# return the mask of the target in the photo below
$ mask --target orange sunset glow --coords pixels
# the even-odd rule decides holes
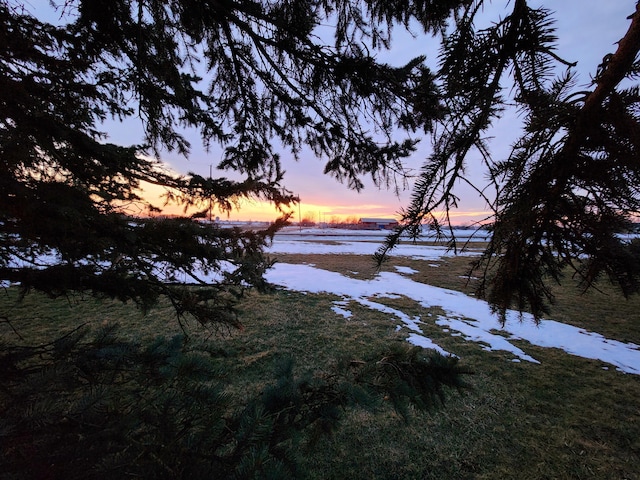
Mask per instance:
[[[398,203],[393,204],[383,203],[358,203],[358,194],[353,194],[354,203],[344,204],[344,198],[340,198],[341,202],[327,200],[321,203],[316,200],[322,199],[315,195],[315,203],[306,203],[303,197],[299,204],[292,205],[288,210],[285,206],[285,213],[290,213],[290,220],[294,222],[305,221],[316,223],[335,223],[356,221],[361,218],[367,217],[380,218],[398,218],[400,208]],[[211,210],[211,217],[221,220],[271,222],[283,215],[270,203],[263,201],[243,199],[238,203],[238,207],[229,212],[222,211],[213,204]],[[164,195],[166,188],[145,183],[139,195],[152,205],[161,209],[163,215],[189,215],[194,213],[199,209],[193,208],[186,211],[182,206],[174,204],[165,204]],[[450,211],[450,218],[455,225],[467,225],[477,222],[482,222],[487,216],[487,211]],[[145,215],[145,211],[129,209],[130,213],[137,215]],[[208,205],[204,204],[200,210],[208,210]]]

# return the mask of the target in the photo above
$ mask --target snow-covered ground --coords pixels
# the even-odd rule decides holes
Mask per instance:
[[[309,240],[313,241],[324,240],[341,240],[356,239],[360,241],[374,241],[381,242],[391,232],[387,230],[368,230],[313,227],[304,227],[290,226],[282,229],[276,235],[277,238],[287,238],[291,240]],[[469,241],[474,242],[486,242],[489,238],[489,232],[483,230],[460,228],[453,228],[453,234],[458,242],[464,242]],[[418,240],[427,241],[432,241],[436,240],[435,234],[425,227],[423,236]],[[450,237],[450,231],[444,230],[445,237],[439,240],[446,242]]]
[[[413,281],[410,277],[415,271],[402,264],[402,257],[435,260],[453,254],[442,247],[438,247],[404,244],[393,252],[397,272],[382,272],[370,280],[360,280],[307,265],[277,263],[267,274],[267,280],[290,290],[313,293],[325,292],[341,296],[332,309],[336,313],[350,319],[349,303],[353,302],[384,313],[400,321],[410,332],[408,342],[427,348],[432,348],[446,354],[444,350],[424,334],[422,327],[425,323],[439,325],[443,331],[482,344],[485,350],[502,350],[512,353],[512,361],[539,362],[526,352],[526,342],[537,346],[561,349],[572,355],[599,360],[627,373],[640,374],[640,346],[608,339],[597,333],[551,320],[543,320],[537,326],[529,314],[521,316],[515,311],[509,312],[506,324],[501,326],[496,316],[492,314],[486,302],[459,292],[436,287]],[[327,254],[345,253],[371,255],[380,244],[350,238],[327,245],[317,237],[313,241],[288,238],[284,235],[277,235],[268,251],[274,253]],[[402,295],[417,301],[426,308],[441,307],[446,314],[435,316],[410,316],[401,311],[376,302],[376,298],[392,297]],[[517,345],[517,340],[525,340]]]
[[[301,229],[290,227],[275,235],[272,245],[266,250],[271,253],[305,254],[309,253],[322,254],[338,254],[373,255],[381,246],[385,238],[390,232],[382,230],[356,230],[311,228]],[[448,248],[444,240],[442,246],[418,246],[408,239],[403,241],[390,252],[388,256],[409,256],[425,260],[437,260],[448,253]],[[461,242],[467,241],[474,230],[461,230],[455,232],[457,239]],[[485,241],[485,231],[477,237],[472,241]],[[459,255],[476,255],[472,252],[458,252]],[[426,235],[422,240],[429,241],[435,239]]]
[[[291,254],[344,254],[363,255],[372,256],[380,247],[383,241],[359,241],[351,239],[331,239],[331,243],[325,243],[322,241],[313,241],[308,239],[300,240],[276,237],[272,245],[265,250],[270,253]],[[419,246],[413,245],[408,244],[400,244],[387,254],[392,257],[400,256],[405,257],[410,257],[423,260],[437,260],[448,254],[448,248],[444,246]],[[460,252],[459,255],[477,255],[477,252]]]

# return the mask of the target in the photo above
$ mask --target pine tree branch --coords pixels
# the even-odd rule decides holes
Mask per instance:
[[[631,16],[631,24],[623,38],[619,41],[617,51],[609,57],[602,71],[595,80],[596,88],[586,98],[582,107],[578,113],[574,128],[570,131],[562,151],[562,156],[567,159],[575,158],[590,127],[593,123],[598,121],[597,110],[601,108],[602,104],[629,72],[640,50],[640,2],[637,2],[635,12]]]

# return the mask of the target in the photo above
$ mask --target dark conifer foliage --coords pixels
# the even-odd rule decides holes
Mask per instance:
[[[230,261],[235,271],[212,290],[233,289],[248,281],[257,282],[268,263],[260,257],[260,248],[277,227],[255,234],[220,229],[187,219],[171,221],[129,218],[128,213],[158,213],[156,207],[139,197],[136,188],[147,183],[169,188],[166,199],[201,210],[194,217],[203,217],[211,202],[227,211],[241,198],[260,198],[285,207],[297,198],[283,187],[279,151],[287,151],[296,156],[305,145],[327,161],[325,170],[358,191],[366,174],[378,183],[402,172],[401,159],[413,150],[414,140],[393,140],[392,133],[399,125],[412,128],[431,125],[433,105],[437,104],[432,76],[419,57],[405,66],[395,67],[377,62],[361,40],[378,44],[389,39],[375,18],[393,20],[380,4],[364,5],[362,12],[348,2],[285,1],[269,2],[118,0],[111,2],[72,1],[53,3],[56,25],[41,20],[28,3],[0,1],[1,42],[0,137],[2,205],[0,211],[0,278],[56,295],[72,290],[83,290],[149,305],[160,295],[169,295],[180,312],[194,314],[204,322],[222,319],[207,297],[187,298],[171,281],[186,277],[197,283],[196,270],[219,271],[222,261]],[[182,133],[185,128],[198,129],[204,145],[221,144],[225,151],[219,167],[239,173],[246,179],[206,178],[193,174],[182,178],[166,170],[158,160],[164,150],[189,154],[190,145]],[[140,145],[120,146],[110,143],[102,121],[139,119],[145,131]],[[320,39],[315,29],[330,17],[338,20],[334,41]],[[431,95],[417,115],[411,110],[417,90]],[[449,12],[439,9],[435,23],[440,23]]]
[[[178,0],[53,1],[56,22],[45,22],[28,1],[0,0],[0,281],[18,283],[24,294],[36,289],[55,297],[81,291],[151,307],[161,295],[170,299],[178,316],[191,315],[204,324],[239,325],[232,303],[248,287],[266,288],[262,275],[269,264],[261,249],[286,218],[262,232],[247,232],[200,221],[212,204],[229,211],[242,198],[262,199],[284,207],[297,200],[284,186],[279,154],[297,155],[304,146],[327,161],[325,171],[358,191],[365,175],[380,183],[403,173],[402,159],[412,151],[416,140],[395,138],[397,128],[429,130],[442,112],[434,77],[420,56],[402,67],[377,62],[374,51],[389,44],[392,22],[408,23],[418,15],[428,31],[440,31],[452,11],[469,2],[424,2],[394,7],[388,2],[289,0],[280,1]],[[409,402],[423,409],[441,398],[444,386],[463,388],[457,360],[426,357],[421,350],[407,350],[345,365],[342,371],[296,378],[289,362],[278,370],[276,383],[243,408],[227,397],[212,353],[182,337],[141,345],[106,327],[92,337],[82,329],[41,346],[3,345],[1,359],[0,424],[1,470],[8,478],[59,478],[296,478],[295,438],[332,430],[345,407],[356,404],[376,405],[375,396],[390,395],[399,410]],[[197,129],[205,146],[221,144],[225,152],[219,166],[241,180],[174,174],[161,164],[162,152],[174,151],[187,156],[191,150],[183,129]],[[169,219],[145,215],[162,213],[137,192],[146,183],[167,188],[167,200],[199,211],[190,217]],[[145,135],[137,146],[111,144],[106,125],[111,121],[140,121]],[[337,25],[326,39],[319,35],[325,22]],[[216,282],[205,279],[216,272]]]
[[[459,204],[454,188],[461,183],[471,185],[493,210],[488,218],[493,236],[484,256],[475,266],[483,278],[480,291],[503,317],[508,308],[532,311],[537,318],[547,311],[553,297],[551,285],[570,269],[581,277],[586,288],[604,275],[619,286],[626,296],[640,287],[637,254],[619,234],[628,230],[640,211],[640,126],[638,113],[639,91],[636,84],[640,46],[640,5],[630,12],[628,32],[622,31],[615,51],[605,57],[587,90],[578,87],[573,64],[561,58],[555,48],[556,39],[552,12],[545,7],[534,8],[525,0],[509,2],[510,10],[485,29],[475,26],[485,1],[473,2],[442,37],[440,67],[435,83],[441,90],[446,114],[433,133],[433,150],[418,179],[411,204],[402,215],[406,224],[390,237],[377,255],[381,256],[398,241],[402,232],[418,233],[424,221],[443,234],[451,224],[449,214]],[[491,127],[514,103],[524,120],[524,130],[507,158],[498,158],[492,154],[487,138]],[[485,164],[488,182],[468,177],[466,169],[473,161]]]
[[[363,361],[345,361],[336,372],[308,372],[297,376],[292,358],[283,358],[276,368],[273,380],[244,407],[227,392],[225,371],[216,367],[216,352],[210,351],[205,344],[187,342],[184,335],[158,339],[144,345],[121,336],[116,325],[108,325],[94,332],[82,327],[49,344],[32,347],[4,347],[0,356],[2,383],[0,418],[0,466],[3,478],[113,479],[128,478],[188,479],[199,478],[249,479],[260,478],[301,478],[305,475],[297,470],[297,457],[320,436],[333,432],[348,407],[377,408],[385,395],[392,397],[394,406],[406,416],[408,401],[424,410],[444,401],[444,386],[460,390],[468,388],[460,377],[469,371],[459,365],[456,357],[425,356],[424,350],[409,345]]]
[[[262,275],[269,264],[261,249],[281,223],[258,233],[227,229],[201,221],[212,203],[227,211],[241,198],[260,198],[285,207],[297,199],[284,186],[280,154],[298,156],[304,147],[326,161],[325,172],[358,191],[368,175],[378,184],[405,174],[402,160],[414,150],[418,130],[432,135],[433,151],[422,169],[401,229],[389,238],[381,254],[396,243],[403,232],[417,233],[425,220],[441,232],[458,202],[454,188],[459,181],[474,185],[492,207],[492,240],[476,267],[484,272],[481,290],[499,314],[514,306],[541,315],[553,297],[549,284],[572,267],[588,287],[605,273],[629,294],[640,286],[637,244],[626,244],[618,235],[640,211],[639,90],[633,83],[639,73],[640,3],[614,51],[605,57],[587,90],[578,90],[571,63],[557,55],[552,12],[522,0],[506,2],[510,11],[485,28],[475,24],[487,1],[287,0],[171,0],[53,1],[57,23],[44,22],[26,1],[0,0],[0,281],[18,282],[25,293],[34,288],[53,296],[81,290],[150,307],[162,294],[170,299],[179,315],[192,315],[204,323],[238,325],[232,303],[247,286],[266,287]],[[189,470],[214,461],[237,477],[295,474],[295,460],[282,445],[303,429],[329,430],[342,407],[385,392],[402,413],[408,402],[421,408],[434,404],[444,385],[459,386],[459,373],[452,359],[425,359],[419,351],[398,352],[348,365],[343,372],[309,379],[295,377],[288,363],[279,370],[277,383],[237,416],[228,415],[212,369],[197,352],[190,352],[181,339],[140,347],[103,332],[87,343],[74,336],[33,350],[7,346],[2,362],[6,419],[5,438],[47,454],[61,430],[76,439],[88,438],[113,449],[104,470],[120,475],[129,455],[142,460],[135,475],[152,465],[168,477],[204,474]],[[205,146],[221,145],[225,152],[219,166],[240,180],[173,174],[159,160],[167,150],[188,156],[191,147],[182,131],[197,129]],[[434,35],[441,45],[438,71],[430,71],[423,56],[397,67],[377,61],[376,50],[390,45],[394,25]],[[508,158],[494,158],[484,137],[508,105],[519,107],[525,127]],[[199,210],[189,218],[165,219],[130,213],[159,213],[158,208],[139,196],[137,187],[148,184],[169,188],[166,200]],[[145,133],[139,145],[115,146],[103,129],[110,120],[139,121]],[[117,384],[135,398],[149,377],[158,402],[121,405],[111,389]],[[486,166],[489,184],[478,184],[466,176],[466,166],[477,157]],[[66,404],[47,405],[46,393],[62,390],[69,396]],[[168,435],[185,443],[173,450],[160,451]],[[219,273],[216,283],[205,282],[198,272]],[[153,416],[161,410],[193,412],[175,416]],[[199,455],[196,444],[210,453],[191,462],[188,452]],[[31,389],[35,380],[50,384],[52,390]],[[38,438],[22,434],[23,419]],[[199,417],[207,404],[213,405],[214,415]],[[41,410],[19,410],[28,405],[42,405]],[[23,453],[10,449],[12,463]],[[112,423],[92,431],[98,420]]]

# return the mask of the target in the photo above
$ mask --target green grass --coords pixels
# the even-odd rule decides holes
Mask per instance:
[[[302,453],[303,469],[311,479],[579,479],[640,479],[640,377],[605,369],[602,362],[575,357],[558,350],[526,346],[526,351],[542,363],[515,363],[507,352],[485,352],[480,346],[440,332],[435,325],[424,330],[476,372],[468,379],[474,389],[462,395],[450,394],[445,406],[428,414],[415,413],[408,425],[388,406],[374,413],[354,409],[346,415],[342,426],[333,436],[322,439],[314,448]],[[243,402],[270,378],[276,359],[293,354],[298,370],[329,370],[340,357],[361,358],[394,342],[404,342],[405,330],[396,331],[397,320],[353,303],[346,307],[354,314],[348,320],[330,310],[335,296],[280,291],[269,295],[250,294],[240,306],[243,330],[207,332],[194,325],[187,325],[193,335],[208,338],[228,373],[230,392]],[[25,344],[38,344],[87,322],[92,325],[117,322],[133,336],[171,335],[180,329],[168,305],[161,305],[145,316],[130,305],[79,297],[51,300],[35,294],[18,303],[16,290],[10,289],[0,295],[0,310],[12,323],[0,322],[0,339]],[[640,299],[623,300],[608,287],[582,295],[569,285],[558,289],[552,318],[594,330],[608,337],[640,344],[640,325],[637,321]],[[438,262],[394,259],[382,268],[392,270],[394,265],[406,265],[419,271],[412,279],[462,291],[473,288],[461,278],[469,260],[460,258]],[[302,261],[360,278],[375,275],[370,258],[335,256],[300,257],[280,256],[280,261]],[[440,314],[439,308],[426,310],[410,299],[376,299],[412,315]]]

